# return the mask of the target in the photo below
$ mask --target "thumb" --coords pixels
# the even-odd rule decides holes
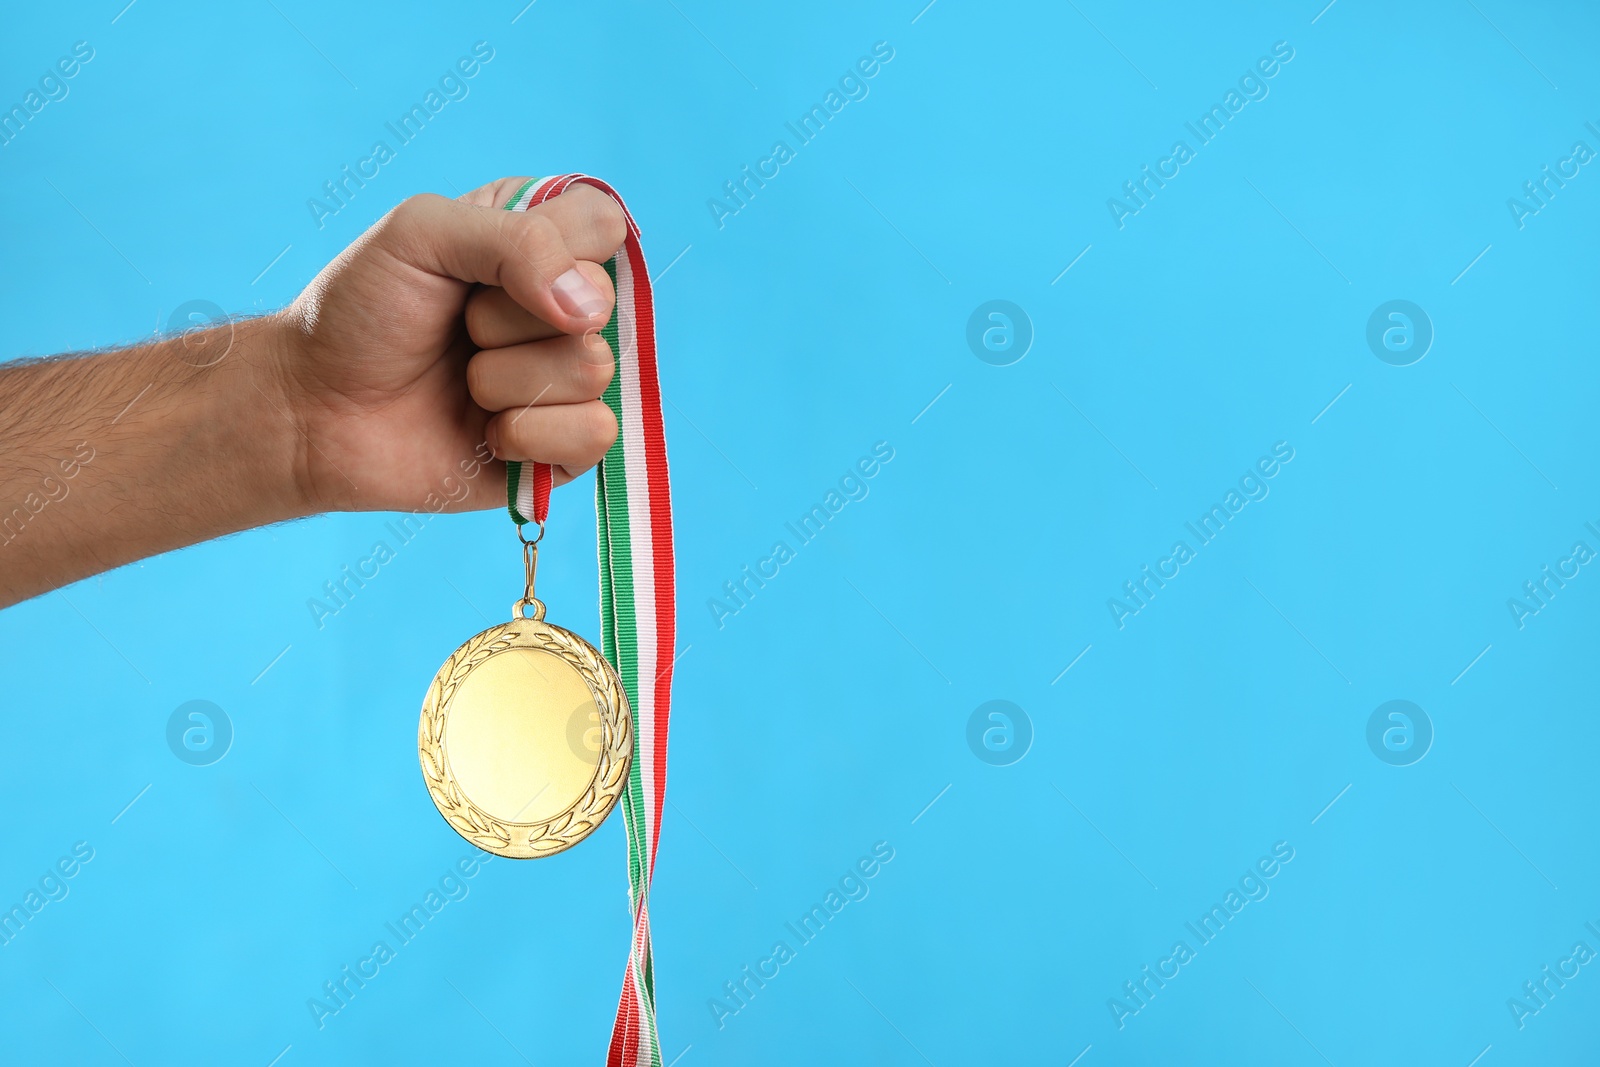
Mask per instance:
[[[504,288],[517,303],[555,328],[576,335],[603,326],[610,303],[577,268],[577,261],[557,223],[543,214],[510,211],[421,193],[399,204],[380,224],[373,240],[399,260],[423,271],[460,281]]]

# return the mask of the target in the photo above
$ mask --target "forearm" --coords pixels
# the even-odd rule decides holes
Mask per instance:
[[[596,334],[611,316],[615,296],[604,263],[623,245],[628,220],[612,196],[583,186],[522,212],[504,208],[529,179],[512,178],[482,186],[457,202],[427,194],[409,198],[324,269],[294,304],[275,314],[113,352],[0,367],[0,608],[127,562],[248,528],[329,510],[469,510],[505,504],[504,459],[551,464],[558,483],[596,464],[616,440],[616,418],[600,398],[614,373],[611,350]]]
[[[283,331],[270,316],[112,352],[0,368],[0,606],[8,605],[104,570],[202,540],[310,513],[300,486],[304,462],[301,431],[286,401],[277,350]]]

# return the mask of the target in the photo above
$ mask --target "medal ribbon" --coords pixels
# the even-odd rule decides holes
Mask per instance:
[[[587,184],[614,198],[628,219],[623,249],[605,264],[616,290],[615,312],[601,332],[616,358],[616,374],[602,397],[618,418],[619,436],[599,465],[596,479],[602,651],[622,679],[632,710],[636,749],[622,803],[627,839],[631,907],[634,920],[631,948],[607,1059],[608,1067],[662,1067],[656,1020],[648,900],[664,800],[671,679],[675,644],[675,588],[672,526],[661,395],[658,381],[652,293],[637,226],[617,193],[608,184],[583,174],[530,180],[505,207],[521,212],[555,197],[575,183]],[[553,472],[547,464],[508,463],[508,511],[519,527],[531,520],[542,525],[548,511]]]

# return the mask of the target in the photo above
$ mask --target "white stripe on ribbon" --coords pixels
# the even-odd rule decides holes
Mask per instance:
[[[634,310],[633,267],[626,252],[615,259],[617,305],[627,311],[618,316],[619,368],[624,466],[626,474],[630,562],[633,576],[635,635],[640,735],[636,741],[640,762],[646,849],[651,848],[656,838],[654,798],[656,785],[655,750],[657,651],[655,636],[656,606],[655,564],[649,475],[646,464],[646,443],[639,378],[637,325]],[[649,851],[645,855],[647,874],[649,867]],[[641,535],[646,543],[633,543]]]

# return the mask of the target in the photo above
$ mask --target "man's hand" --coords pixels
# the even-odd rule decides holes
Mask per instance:
[[[553,464],[558,485],[596,464],[617,437],[615,418],[599,398],[613,375],[613,356],[598,332],[610,317],[615,293],[603,264],[623,245],[626,222],[615,200],[584,184],[524,213],[502,208],[527,179],[510,177],[454,200],[424,194],[403,202],[320,273],[282,317],[286,404],[304,433],[298,471],[309,510],[415,509],[449,477],[460,478],[460,463],[492,453],[499,460],[535,460]],[[504,504],[504,466],[497,462],[471,481],[460,510]]]
[[[454,200],[424,194],[401,203],[325,268],[290,307],[271,315],[99,355],[0,366],[0,607],[145,556],[255,526],[329,510],[475,509],[504,504],[504,460],[546,461],[562,483],[598,462],[616,438],[616,421],[599,397],[612,378],[612,357],[598,332],[610,317],[615,295],[603,265],[624,243],[626,220],[614,200],[583,184],[526,213],[502,210],[525,179],[509,177]]]

